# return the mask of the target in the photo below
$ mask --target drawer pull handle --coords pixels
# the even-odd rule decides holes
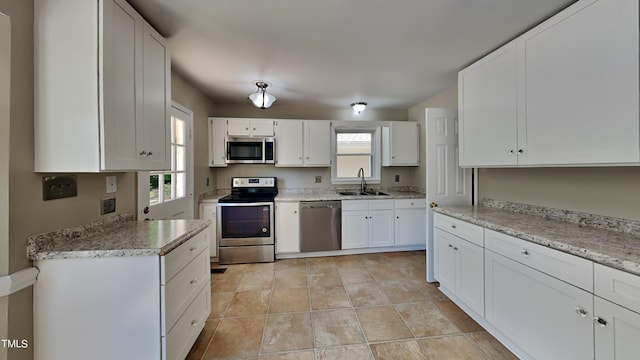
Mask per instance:
[[[458,227],[455,225],[451,225],[451,228],[455,229]]]
[[[194,252],[196,249],[196,247],[191,247],[189,250],[189,252]]]
[[[457,247],[452,248],[456,251],[460,249]]]
[[[594,319],[596,322],[598,326],[602,327],[606,327],[607,325],[607,321],[604,319],[600,317],[594,317]]]
[[[576,313],[582,317],[586,317],[588,313],[586,310],[580,307],[576,307],[575,310]]]
[[[194,279],[189,282],[191,285],[195,285],[197,283],[197,279]]]
[[[451,248],[454,246],[451,244],[450,244],[447,246]]]
[[[524,248],[521,252],[521,253],[524,257],[528,257],[529,256],[529,252],[525,249]]]
[[[190,324],[193,326],[196,326],[198,323],[198,321],[196,320],[192,320]]]

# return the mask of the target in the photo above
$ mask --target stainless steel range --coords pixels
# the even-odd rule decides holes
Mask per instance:
[[[278,192],[277,187],[277,178],[271,177],[248,178],[244,177],[233,177],[231,183],[231,194],[219,199],[217,215],[217,238],[219,246],[219,264],[249,263],[258,262],[273,262],[275,258],[274,237],[274,199]]]

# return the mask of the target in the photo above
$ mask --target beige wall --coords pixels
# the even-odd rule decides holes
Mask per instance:
[[[9,175],[8,177],[9,161],[10,91],[10,18],[0,12],[0,278],[8,273],[8,250],[9,246],[8,241],[9,236],[8,227],[9,218],[8,213]],[[0,297],[0,339],[6,339],[8,335],[8,297]],[[0,346],[0,360],[6,359],[7,355],[7,350]]]
[[[198,194],[210,191],[216,189],[215,176],[215,171],[208,167],[208,117],[214,113],[214,106],[213,102],[198,90],[188,83],[179,75],[172,71],[171,83],[172,93],[172,100],[193,111],[194,158],[194,216],[198,218]],[[209,178],[209,186],[207,186],[207,178]]]
[[[410,108],[408,112],[410,121],[418,121],[420,124],[420,135],[419,139],[420,147],[420,166],[415,170],[414,177],[415,186],[424,189],[426,188],[426,150],[425,145],[426,141],[425,124],[425,109],[429,107],[450,108],[457,108],[457,85],[455,85],[450,88],[426,100],[421,103]]]

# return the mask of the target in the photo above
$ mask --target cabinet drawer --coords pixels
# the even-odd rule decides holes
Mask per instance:
[[[368,201],[369,205],[369,210],[390,210],[394,208],[394,202],[393,198],[388,200],[370,200]]]
[[[165,271],[163,272],[161,276],[165,276],[161,279],[161,283],[165,284],[169,281],[185,266],[190,262],[201,252],[208,247],[207,233],[208,229],[205,229],[163,257]]]
[[[425,208],[426,206],[426,200],[424,199],[396,199],[395,202],[395,207],[396,209],[405,208]]]
[[[594,264],[594,294],[617,304],[625,307],[636,312],[640,312],[640,276],[615,269],[599,264]]]
[[[471,242],[479,246],[484,247],[484,235],[482,227],[459,220],[451,217],[436,213],[434,216],[434,227],[438,228]]]
[[[365,211],[369,209],[369,200],[343,200],[342,203],[342,210],[345,211],[360,211],[364,210]]]
[[[190,305],[171,331],[167,335],[165,340],[167,360],[184,359],[190,350],[199,334],[202,330],[210,311],[210,295],[211,297],[210,288],[206,287],[200,291],[195,299]]]
[[[209,264],[209,258],[208,253],[203,251],[164,286],[165,292],[165,314],[166,328],[169,332],[177,320],[193,300],[203,287],[208,288],[206,285],[210,283]]]
[[[589,292],[593,292],[593,263],[588,260],[540,245],[508,235],[491,230],[485,228],[485,248],[530,267],[581,288]]]

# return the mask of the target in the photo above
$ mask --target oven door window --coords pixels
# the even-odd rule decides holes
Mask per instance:
[[[263,151],[262,148],[262,142],[228,142],[228,158],[232,160],[262,160]]]
[[[258,205],[256,206],[251,205],[247,206],[225,206],[221,207],[221,234],[222,238],[246,238],[267,237],[271,237],[270,214],[271,210],[269,206],[265,205]]]

